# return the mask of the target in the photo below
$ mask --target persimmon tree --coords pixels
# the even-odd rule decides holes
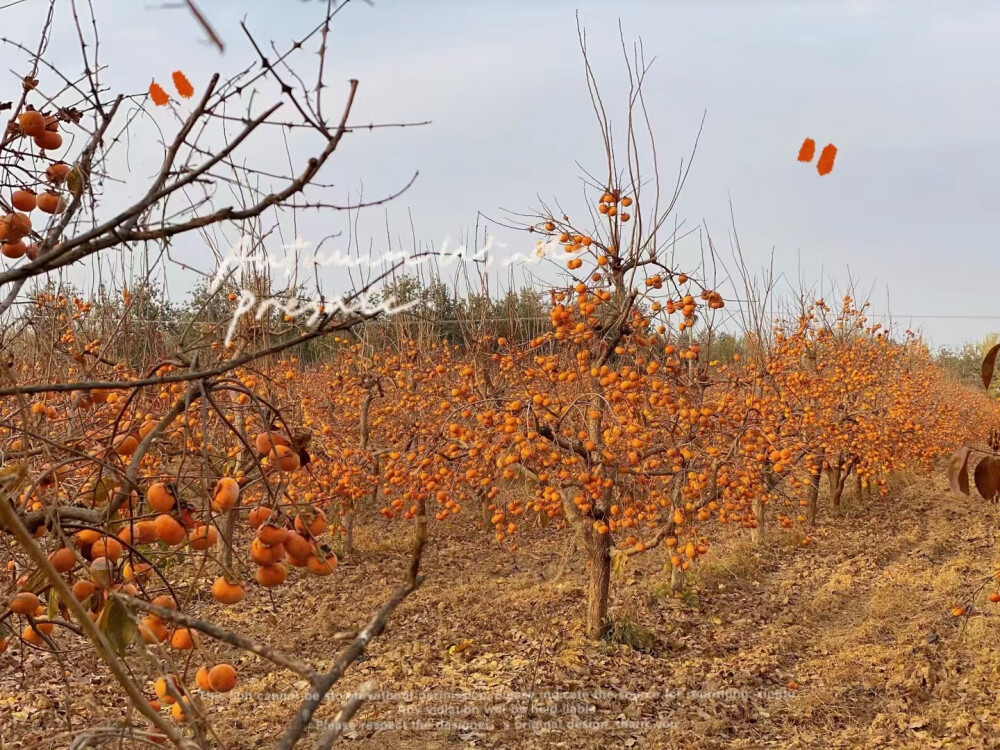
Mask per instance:
[[[411,519],[422,502],[438,501],[437,521],[455,517],[472,498],[484,505],[497,542],[514,548],[518,528],[527,523],[570,531],[582,541],[589,579],[586,631],[595,638],[606,630],[612,570],[638,554],[666,547],[675,591],[682,587],[684,572],[709,550],[710,521],[744,526],[759,544],[769,521],[786,528],[813,525],[822,470],[831,478],[831,503],[838,506],[848,474],[882,490],[891,471],[932,464],[967,419],[980,419],[986,405],[958,400],[920,341],[907,334],[901,341],[866,318],[867,303],[848,297],[833,311],[822,299],[805,305],[799,315],[743,329],[748,354],[723,361],[712,357],[713,333],[727,301],[708,280],[710,265],[693,257],[685,266],[670,217],[686,172],[661,202],[655,151],[642,152],[635,126],[646,121],[641,90],[646,71],[639,56],[631,66],[623,153],[619,154],[585,54],[585,68],[607,156],[607,174],[584,182],[590,202],[581,221],[545,205],[513,224],[542,237],[536,251],[564,256],[565,283],[549,289],[549,331],[524,339],[490,336],[481,325],[465,331],[460,345],[401,337],[382,351],[354,342],[326,382],[350,400],[368,402],[366,382],[382,382],[391,394],[369,427],[378,431],[378,469],[367,478],[378,487],[385,518]],[[360,434],[354,426],[333,434]],[[363,464],[375,467],[373,454]]]
[[[336,115],[331,113],[326,44],[334,19],[346,4],[327,4],[314,28],[285,46],[267,52],[245,26],[241,27],[257,57],[232,79],[214,75],[196,87],[180,70],[172,76],[178,99],[155,83],[147,92],[110,94],[98,58],[97,20],[50,2],[36,49],[4,39],[21,57],[22,74],[0,145],[0,316],[0,429],[5,465],[0,471],[0,560],[10,574],[0,607],[0,652],[45,651],[69,670],[88,666],[65,655],[82,642],[89,646],[151,729],[142,729],[120,714],[101,726],[79,726],[66,711],[68,732],[80,742],[130,741],[135,744],[166,739],[178,747],[212,747],[211,715],[198,695],[233,690],[239,677],[219,654],[227,647],[248,651],[307,680],[311,687],[276,746],[289,749],[303,736],[329,690],[385,626],[391,612],[420,585],[419,564],[425,535],[422,511],[415,514],[414,548],[398,589],[359,632],[347,634],[331,669],[319,671],[275,644],[258,642],[194,614],[201,591],[227,607],[283,585],[292,567],[314,577],[331,576],[337,564],[322,503],[307,478],[322,473],[329,456],[315,450],[307,408],[288,392],[298,365],[292,349],[351,328],[380,314],[349,305],[378,289],[380,274],[336,302],[320,299],[305,324],[289,312],[239,319],[230,342],[192,323],[165,345],[122,348],[122,329],[147,325],[125,277],[110,276],[122,304],[113,315],[92,300],[66,293],[56,277],[82,262],[114,270],[120,257],[145,255],[145,278],[131,284],[146,293],[157,264],[173,264],[211,279],[214,269],[188,261],[177,246],[196,241],[213,250],[197,257],[220,261],[228,237],[245,237],[257,262],[265,258],[263,239],[275,226],[302,211],[362,208],[333,204],[319,175],[356,126],[350,120],[360,83],[350,80]],[[251,288],[261,301],[283,300],[297,290],[278,288],[257,265],[231,268],[206,302],[234,313],[242,290]],[[131,197],[111,188],[117,180],[136,187],[124,153],[141,122],[154,124],[163,134],[162,161]],[[263,133],[291,129],[310,152],[297,169],[278,174],[259,158]],[[48,60],[56,15],[71,12],[79,37],[83,75],[66,74]],[[317,746],[328,747],[365,698],[363,691],[347,701]],[[317,57],[308,84],[300,60],[306,53]]]
[[[806,500],[797,500],[804,508],[804,518],[782,515],[781,522],[788,526],[801,521],[810,527],[815,521],[820,481],[824,471],[829,479],[831,506],[838,508],[847,478],[854,473],[861,488],[878,488],[883,495],[890,472],[929,466],[939,457],[949,431],[962,428],[955,421],[962,410],[944,398],[949,390],[940,371],[931,366],[929,351],[911,332],[897,342],[881,324],[867,322],[868,303],[858,304],[849,294],[835,311],[821,298],[809,305],[793,320],[774,326],[773,348],[763,366],[754,364],[768,421],[782,424],[782,430],[799,438],[793,455],[783,457],[778,472],[801,466],[806,476],[790,476],[791,488],[808,487]]]
[[[517,519],[527,512],[570,524],[584,544],[590,578],[586,624],[589,635],[602,635],[606,622],[613,555],[620,561],[665,543],[672,548],[676,571],[683,571],[707,548],[687,523],[717,498],[724,453],[716,446],[703,445],[699,434],[716,420],[713,382],[692,332],[700,316],[725,307],[721,295],[679,268],[671,253],[678,237],[667,226],[686,174],[683,170],[672,192],[662,191],[655,150],[648,138],[643,82],[648,69],[639,53],[628,65],[629,80],[624,147],[620,153],[580,35],[585,71],[606,154],[604,179],[588,179],[585,189],[591,201],[580,220],[544,205],[520,226],[562,249],[572,281],[568,286],[551,290],[551,331],[528,341],[498,340],[488,368],[462,367],[467,392],[479,391],[475,412],[454,413],[447,427],[454,451],[473,453],[480,467],[467,470],[486,477],[495,472],[504,480],[526,477],[534,488],[530,497],[490,506],[498,542],[517,529]],[[657,295],[663,289],[673,296],[664,302]],[[485,429],[486,439],[473,436]]]

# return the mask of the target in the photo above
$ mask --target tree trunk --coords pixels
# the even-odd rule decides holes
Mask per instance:
[[[680,565],[671,565],[671,591],[675,594],[679,594],[683,590],[685,574]]]
[[[345,533],[344,552],[346,556],[352,556],[354,553],[354,514],[353,510],[349,510],[344,517],[344,529]]]
[[[755,518],[754,526],[751,527],[751,542],[755,547],[764,543],[764,498],[759,495],[754,497],[751,508]]]
[[[842,483],[841,474],[841,458],[838,456],[836,460],[830,464],[828,471],[828,477],[831,494],[831,501],[834,508],[839,508],[840,504]]]
[[[596,532],[589,535],[587,546],[590,560],[590,571],[587,618],[586,624],[588,637],[595,639],[602,638],[605,632],[609,598],[611,563],[610,551],[611,547],[610,533],[601,534]]]
[[[839,460],[834,472],[831,475],[831,484],[833,507],[839,510],[845,486],[848,478],[853,468],[853,461],[849,460],[846,464],[842,465]]]
[[[807,524],[811,527],[815,525],[818,501],[819,487],[822,477],[821,464],[811,476],[811,483],[808,489],[806,514]]]

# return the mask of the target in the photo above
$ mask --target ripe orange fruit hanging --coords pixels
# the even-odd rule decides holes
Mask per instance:
[[[257,539],[263,544],[270,546],[283,544],[289,531],[285,528],[271,523],[267,523],[258,528],[257,534]]]
[[[104,537],[93,543],[91,547],[91,554],[93,558],[105,557],[115,563],[121,556],[123,552],[123,547],[119,541],[110,537]]]
[[[73,584],[72,591],[73,596],[79,601],[82,601],[86,599],[96,590],[96,586],[92,581],[86,580],[79,580]]]
[[[21,113],[18,117],[18,123],[24,135],[33,138],[42,135],[45,131],[45,119],[41,113],[33,110],[29,110]]]
[[[209,671],[207,667],[203,666],[196,671],[195,681],[198,688],[207,692],[211,692],[212,690],[211,684],[209,678]]]
[[[313,555],[309,557],[307,564],[309,571],[316,575],[323,576],[332,574],[338,563],[337,557],[331,552],[318,551],[318,555]]]
[[[153,570],[153,566],[145,562],[136,562],[134,565],[127,561],[122,568],[122,575],[123,579],[130,582],[139,580],[146,581],[151,577]]]
[[[148,616],[141,619],[138,626],[138,630],[144,642],[152,644],[155,643],[162,643],[167,639],[169,632],[165,624],[152,616]]]
[[[145,439],[147,435],[154,430],[158,423],[155,419],[149,419],[143,423],[140,427],[139,432],[139,436],[140,440]]]
[[[13,259],[17,259],[22,257],[27,253],[28,247],[21,239],[16,241],[8,241],[4,243],[0,249],[0,252],[6,257]]]
[[[270,517],[272,513],[271,509],[264,506],[258,506],[250,511],[248,515],[248,521],[251,527],[255,529],[259,528]]]
[[[160,513],[167,513],[174,507],[176,500],[175,494],[173,488],[168,484],[161,482],[156,482],[147,489],[147,502],[152,509]]]
[[[182,695],[181,686],[177,677],[173,674],[169,674],[164,677],[157,678],[154,683],[154,691],[158,698],[166,704],[171,705],[177,700],[171,693],[172,691],[178,695]]]
[[[138,447],[138,442],[134,436],[130,435],[125,435],[118,438],[114,444],[115,450],[121,457],[129,457],[133,455]]]
[[[11,204],[17,211],[28,212],[33,211],[37,204],[36,194],[32,191],[25,189],[19,189],[12,192]]]
[[[194,717],[194,710],[189,700],[185,697],[180,700],[175,702],[171,707],[170,715],[176,722],[185,721]]]
[[[194,550],[199,551],[203,551],[212,547],[218,542],[218,533],[216,528],[212,525],[198,524],[191,532],[189,538],[189,546]]]
[[[93,529],[84,529],[74,533],[74,538],[78,547],[90,546],[102,538],[101,533]]]
[[[117,533],[118,538],[125,544],[138,545],[149,543],[156,540],[156,534],[154,525],[152,521],[135,521],[130,524],[122,527]]]
[[[170,641],[170,646],[177,650],[188,650],[193,649],[200,639],[196,631],[186,628],[180,627],[173,631]]]
[[[239,497],[240,486],[232,477],[223,477],[218,481],[212,502],[212,506],[215,511],[220,513],[225,512],[234,507]]]
[[[305,561],[312,553],[312,546],[309,541],[296,531],[289,531],[282,544],[289,557]]]
[[[9,607],[12,612],[23,615],[33,614],[40,605],[40,600],[34,593],[28,592],[22,592],[17,594],[11,599]]]
[[[46,191],[38,195],[36,201],[37,208],[44,213],[53,215],[58,214],[65,210],[66,204],[63,198],[57,194],[50,191]]]
[[[277,464],[281,471],[286,472],[292,472],[299,468],[300,464],[300,457],[287,446],[279,445],[269,453],[269,459],[273,464]]]
[[[218,577],[214,583],[212,588],[213,596],[218,602],[229,605],[235,604],[241,601],[245,596],[246,592],[243,586],[239,584],[226,579],[225,577]]]
[[[264,432],[257,435],[255,439],[255,445],[257,452],[263,455],[268,455],[274,447],[282,446],[287,447],[290,445],[288,439],[275,432]]]
[[[260,585],[268,588],[277,586],[284,582],[287,577],[287,568],[279,562],[272,565],[267,565],[258,567],[256,577],[257,580]]]
[[[164,594],[165,595],[160,595],[151,600],[150,604],[167,609],[176,609],[176,603],[170,595]]]
[[[22,638],[27,642],[39,648],[47,648],[47,644],[39,633],[42,633],[48,636],[51,635],[54,626],[50,623],[36,620],[36,624],[37,630],[31,626],[26,626],[22,632]]]
[[[76,557],[71,549],[63,547],[53,552],[48,556],[48,560],[59,573],[65,573],[73,569],[76,564]]]
[[[34,141],[37,147],[44,150],[55,150],[60,148],[64,142],[61,134],[55,131],[45,130],[43,133],[35,137]]]
[[[154,528],[158,539],[171,546],[179,545],[184,541],[186,534],[184,527],[172,517],[166,514],[160,514],[154,521]]]
[[[237,685],[237,673],[234,667],[228,664],[223,663],[215,666],[209,671],[209,680],[212,690],[216,692],[229,692]]]
[[[71,166],[63,162],[55,162],[47,167],[45,173],[45,177],[47,181],[54,184],[58,184],[65,180],[71,171]]]
[[[32,228],[32,223],[30,218],[26,213],[16,211],[6,215],[3,219],[3,228],[0,228],[0,239],[6,238],[9,241],[17,241],[23,238],[31,232]]]
[[[255,538],[251,543],[250,548],[250,555],[252,560],[258,565],[266,566],[274,564],[284,559],[286,554],[284,547],[280,544],[271,546],[263,544],[260,540]]]
[[[310,508],[295,516],[294,525],[296,531],[303,536],[307,538],[315,538],[321,535],[325,531],[327,523],[327,518],[325,513],[320,508]]]

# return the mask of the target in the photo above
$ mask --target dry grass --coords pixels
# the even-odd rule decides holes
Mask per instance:
[[[746,534],[739,534],[713,546],[712,553],[696,569],[692,578],[703,585],[708,590],[717,590],[720,586],[744,584],[756,581],[763,571],[763,562],[762,557],[766,552],[754,547]]]
[[[899,496],[860,499],[835,518],[823,509],[810,546],[798,546],[798,534],[768,529],[767,543],[757,550],[741,530],[728,530],[687,580],[684,597],[671,597],[662,558],[655,553],[634,558],[613,585],[610,635],[602,642],[588,641],[581,632],[585,571],[576,557],[561,575],[566,546],[525,526],[517,554],[479,543],[471,528],[457,524],[435,525],[426,560],[427,584],[401,607],[386,633],[346,678],[344,691],[373,678],[381,691],[415,690],[416,703],[372,702],[361,712],[362,721],[399,721],[403,709],[422,711],[449,703],[435,696],[461,692],[477,707],[475,696],[493,695],[494,713],[422,718],[493,722],[486,728],[399,727],[383,731],[360,727],[348,734],[348,745],[366,750],[393,748],[548,748],[953,747],[998,747],[1000,715],[996,708],[1000,671],[1000,606],[987,602],[988,586],[972,596],[998,564],[989,511],[970,499],[956,503],[939,480],[920,480],[898,487]],[[344,561],[334,579],[299,579],[278,596],[276,610],[254,590],[243,605],[226,611],[236,626],[273,641],[320,665],[329,663],[336,648],[329,636],[358,626],[392,586],[406,554],[407,539],[400,526],[358,528],[358,557]],[[50,738],[60,725],[59,710],[44,696],[58,694],[58,677],[50,660],[32,656],[32,693],[21,688],[21,667],[7,655],[0,667],[0,746],[56,748]],[[210,704],[210,719],[230,750],[267,746],[294,710],[294,701],[222,700]],[[242,693],[301,693],[291,676],[228,650],[209,645],[211,653],[239,660]],[[532,690],[535,694],[607,690],[607,695],[583,701],[589,718],[608,722],[601,730],[570,728],[568,706],[550,697],[527,702],[516,696]],[[972,616],[956,620],[949,611],[959,603],[972,603]],[[653,689],[669,692],[657,698],[620,697]],[[333,718],[333,704],[321,708],[321,719]]]

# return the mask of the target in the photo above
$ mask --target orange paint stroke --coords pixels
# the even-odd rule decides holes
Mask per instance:
[[[837,148],[832,144],[827,144],[823,149],[817,164],[817,170],[820,176],[824,176],[832,171],[837,152]]]
[[[811,162],[814,156],[816,143],[812,138],[806,138],[803,142],[798,155],[798,161],[803,162]]]
[[[172,76],[175,87],[179,95],[183,98],[189,98],[193,96],[194,92],[193,86],[184,74],[180,70],[173,72]]]
[[[169,100],[169,97],[163,88],[158,83],[152,82],[149,88],[149,94],[155,106],[163,106],[167,104]]]

